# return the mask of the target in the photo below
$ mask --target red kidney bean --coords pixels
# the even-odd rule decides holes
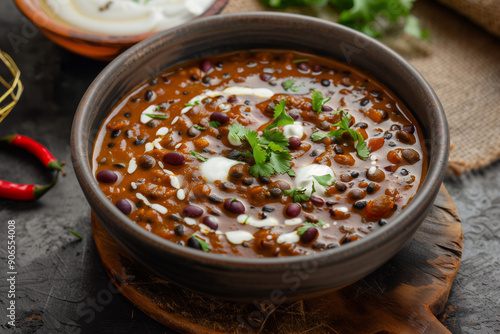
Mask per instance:
[[[293,109],[288,112],[288,114],[295,120],[297,120],[298,119],[300,115],[300,111],[296,109]]]
[[[303,243],[307,243],[305,244],[312,242],[317,236],[319,232],[318,231],[315,227],[309,227],[302,235],[299,240]]]
[[[413,134],[415,130],[415,127],[412,125],[406,125],[404,126],[403,127],[403,131],[407,132],[411,134]]]
[[[290,137],[289,140],[289,145],[290,149],[296,149],[300,147],[302,143],[300,139],[297,137]]]
[[[199,207],[190,205],[190,206],[185,207],[183,210],[183,216],[188,217],[195,218],[200,217],[203,213],[203,209]]]
[[[325,201],[321,198],[316,196],[312,196],[310,199],[311,201],[314,205],[319,207],[324,205],[325,203]]]
[[[303,71],[307,71],[309,68],[308,64],[305,62],[300,62],[296,64],[298,69]]]
[[[121,199],[117,201],[116,206],[117,208],[125,214],[127,215],[128,214],[132,211],[132,206],[130,202],[126,199]]]
[[[384,171],[385,170],[389,172],[392,172],[393,170],[393,166],[391,165],[384,167]]]
[[[239,201],[235,199],[229,199],[224,202],[224,208],[228,211],[237,214],[241,214],[245,212],[245,207],[242,202]]]
[[[325,105],[322,106],[322,111],[324,112],[328,112],[333,111],[333,108],[329,106]]]
[[[286,215],[293,218],[296,217],[300,214],[301,210],[301,206],[297,203],[291,203],[286,209],[285,211]]]
[[[99,182],[104,183],[113,183],[117,181],[118,177],[116,173],[112,171],[108,170],[101,170],[96,176],[96,178]]]
[[[210,121],[214,121],[218,122],[222,125],[228,122],[229,121],[229,117],[224,113],[220,112],[215,112],[210,115]]]
[[[209,228],[213,230],[217,230],[218,229],[218,225],[217,221],[215,217],[208,216],[203,219],[203,224],[204,224],[209,227]]]
[[[184,164],[185,162],[185,156],[177,152],[169,152],[164,155],[162,161],[165,163],[175,166],[180,166]]]
[[[268,73],[263,73],[260,75],[260,79],[265,82],[269,81],[272,77],[272,75]]]
[[[313,66],[313,72],[317,72],[316,73],[321,71],[322,70],[322,66],[318,64],[317,64]]]
[[[210,73],[208,72],[212,69],[212,65],[210,61],[206,59],[202,61],[200,65],[200,69],[205,73]]]

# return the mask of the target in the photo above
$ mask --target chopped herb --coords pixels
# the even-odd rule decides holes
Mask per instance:
[[[221,126],[221,123],[217,121],[209,121],[209,125],[215,128],[219,128],[217,127]]]
[[[200,101],[196,100],[198,101],[196,101],[193,103],[187,103],[183,105],[186,107],[192,107],[196,105],[199,105],[200,103]]]
[[[328,137],[329,136],[325,133],[321,131],[316,131],[318,132],[314,132],[311,136],[311,138],[314,142],[319,141],[323,139]]]
[[[242,224],[246,224],[248,220],[251,216],[251,214],[249,214],[245,219]]]
[[[201,126],[197,124],[194,124],[193,126],[194,128],[199,130],[202,131],[206,130],[206,128]]]
[[[198,159],[203,162],[206,162],[208,159],[205,158],[198,153],[194,151],[190,151],[189,154],[192,155]]]
[[[337,22],[346,26],[353,28],[370,36],[380,38],[385,33],[389,33],[395,29],[400,29],[400,25],[401,19],[406,19],[406,24],[404,27],[404,32],[411,36],[422,39],[427,39],[429,32],[420,28],[419,20],[410,14],[411,9],[415,0],[393,0],[389,1],[373,0],[259,0],[264,4],[271,7],[282,9],[292,6],[308,6],[315,7],[316,11],[322,11],[321,6],[329,5],[338,11]]]
[[[332,185],[336,180],[329,174],[324,174],[326,175],[319,176],[313,175],[314,179],[321,185],[327,187]]]
[[[159,105],[158,104],[155,108],[155,111],[159,111],[161,109]]]
[[[312,91],[312,109],[318,113],[321,113],[323,105],[331,99],[330,97],[328,98],[323,98],[323,96],[322,92],[318,91]]]
[[[292,188],[294,189],[284,190],[284,195],[292,197],[292,198],[295,203],[299,202],[308,201],[310,198],[311,197],[306,194],[305,195],[306,189],[304,188]]]
[[[275,107],[274,115],[275,119],[264,131],[261,137],[256,131],[250,130],[237,122],[229,126],[229,135],[233,138],[241,140],[246,140],[252,148],[252,153],[245,151],[245,156],[254,158],[255,164],[250,168],[249,172],[255,177],[268,177],[274,174],[282,174],[287,173],[290,175],[295,175],[291,169],[291,155],[288,149],[289,142],[282,132],[272,128],[294,123],[292,119],[285,110],[286,100],[281,100],[279,104]]]
[[[146,113],[145,115],[151,118],[156,119],[167,119],[170,117],[167,115],[159,115]]]
[[[302,227],[300,227],[297,231],[299,236],[302,236],[309,228],[310,227],[317,227],[325,225],[324,221],[320,220],[319,219],[318,223],[314,223],[308,222],[304,223]]]
[[[342,114],[342,117],[340,121],[333,125],[338,127],[338,129],[330,132],[326,135],[329,137],[335,137],[336,139],[340,139],[341,135],[347,131],[356,142],[356,149],[358,154],[363,160],[367,159],[370,153],[368,149],[365,141],[363,137],[360,133],[353,130],[349,128],[350,120],[351,122],[351,117],[348,113],[341,110]]]
[[[285,108],[286,104],[286,100],[282,99],[279,104],[275,106],[274,111],[274,121],[265,129],[271,129],[282,126],[290,124],[294,124],[294,119],[286,112]]]
[[[289,79],[287,80],[282,83],[282,87],[286,90],[290,89],[294,84],[296,82],[292,79]]]
[[[201,246],[203,251],[208,252],[210,251],[210,248],[208,244],[204,240],[197,236],[193,233],[189,238],[193,238],[192,237],[196,238],[198,242],[199,242]]]
[[[295,59],[297,60],[293,60],[292,63],[296,63],[309,62],[309,59]]]
[[[83,238],[81,235],[71,229],[69,229],[67,230],[79,239],[82,240]]]

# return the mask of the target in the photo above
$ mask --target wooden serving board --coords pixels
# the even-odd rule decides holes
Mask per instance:
[[[366,278],[340,290],[317,298],[274,306],[259,303],[241,304],[201,295],[176,286],[151,273],[122,251],[93,215],[92,223],[95,242],[106,270],[123,295],[152,318],[169,327],[182,333],[374,333],[382,334],[397,333],[450,333],[435,317],[443,311],[461,259],[463,232],[457,209],[443,185],[433,208],[425,221],[409,243],[391,260]]]

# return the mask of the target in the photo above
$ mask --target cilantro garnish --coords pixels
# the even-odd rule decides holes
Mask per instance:
[[[83,237],[79,234],[71,229],[69,229],[67,230],[79,239],[82,240]]]
[[[294,123],[293,118],[285,111],[286,100],[281,100],[279,104],[275,106],[275,110],[274,114],[275,120],[266,128],[260,137],[255,130],[249,130],[239,123],[234,123],[228,127],[229,134],[233,139],[246,140],[252,149],[252,153],[248,152],[244,153],[248,157],[253,156],[255,163],[248,171],[255,177],[268,177],[274,174],[279,174],[290,173],[291,169],[291,155],[288,149],[289,142],[282,132],[272,128]]]
[[[219,128],[217,127],[221,126],[221,123],[217,121],[209,121],[209,123],[208,121],[209,125],[215,128]]]
[[[297,60],[293,60],[292,63],[296,63],[309,62],[309,59],[295,59]]]
[[[193,103],[187,103],[183,105],[186,107],[192,107],[196,105],[199,105],[200,103],[200,101],[196,101]]]
[[[194,128],[199,130],[202,131],[206,130],[206,128],[201,126],[197,124],[194,124],[193,126]]]
[[[294,119],[286,112],[285,108],[286,104],[286,100],[282,99],[279,104],[275,106],[274,111],[274,121],[265,129],[271,129],[289,124],[294,124]]]
[[[208,244],[204,240],[197,236],[193,233],[189,238],[193,238],[192,237],[196,238],[198,242],[199,242],[201,246],[203,251],[208,252],[210,251],[210,248]]]
[[[335,8],[339,13],[337,22],[362,32],[372,37],[381,38],[385,32],[399,28],[398,24],[402,18],[406,19],[406,23],[404,27],[404,32],[416,38],[425,39],[429,36],[429,31],[421,29],[418,19],[410,14],[411,9],[415,0],[395,0],[387,1],[365,0],[261,0],[262,3],[270,7],[282,9],[292,6],[323,6],[327,4]]]
[[[320,219],[317,223],[313,223],[309,222],[304,223],[302,227],[298,228],[297,231],[298,235],[301,236],[307,231],[309,227],[315,227],[324,226],[325,224],[325,222],[321,220]]]
[[[319,176],[313,175],[314,179],[321,185],[326,187],[330,186],[335,183],[336,180],[329,174],[324,174],[326,175]]]
[[[334,113],[342,112],[342,117],[340,121],[332,125],[339,128],[326,134],[324,132],[318,131],[311,135],[311,139],[314,141],[318,141],[323,139],[327,137],[333,137],[339,139],[347,131],[356,142],[356,149],[359,156],[364,160],[366,160],[370,154],[365,141],[363,137],[360,133],[353,130],[349,128],[351,117],[347,112],[341,110]]]
[[[287,80],[282,83],[282,87],[286,90],[290,89],[294,84],[296,82],[292,79],[289,79]]]
[[[316,131],[318,132],[314,132],[311,136],[311,138],[314,142],[319,141],[323,139],[328,137],[327,134],[321,131]]]
[[[203,162],[206,162],[208,159],[205,158],[198,153],[194,151],[190,151],[189,154],[192,155],[198,159]]]
[[[145,115],[151,118],[156,119],[167,119],[170,117],[167,115],[159,115],[146,113]]]
[[[294,189],[284,190],[284,195],[292,197],[292,198],[295,203],[304,201],[308,201],[310,198],[311,197],[306,194],[305,195],[306,189],[304,188],[292,188]]]
[[[318,91],[312,91],[312,109],[318,113],[321,113],[323,105],[331,99],[330,97],[328,98],[323,98],[323,96],[322,92]]]
[[[246,224],[248,220],[251,216],[251,214],[249,214],[242,223],[242,224]]]

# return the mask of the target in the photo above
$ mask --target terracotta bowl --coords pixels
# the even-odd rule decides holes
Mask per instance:
[[[15,0],[16,5],[25,16],[39,28],[42,33],[54,42],[66,49],[83,56],[105,61],[111,61],[121,53],[135,44],[151,36],[158,32],[154,32],[137,35],[106,35],[82,31],[60,22],[43,10],[40,5],[40,0]],[[196,18],[209,16],[219,14],[230,0],[215,0],[213,4],[202,14]]]
[[[351,29],[326,21],[298,15],[261,12],[218,16],[198,20],[156,35],[131,48],[106,67],[88,89],[79,106],[73,123],[71,143],[75,171],[81,186],[93,210],[106,229],[118,243],[139,261],[171,282],[201,293],[228,299],[244,301],[260,299],[273,300],[286,296],[288,300],[316,296],[350,284],[366,276],[395,255],[410,238],[424,220],[438,193],[447,164],[449,149],[449,136],[446,118],[438,98],[423,77],[400,56],[379,42]],[[348,63],[377,78],[402,100],[414,114],[424,129],[429,156],[429,170],[419,192],[400,215],[391,220],[391,224],[355,242],[312,255],[274,258],[240,258],[202,252],[175,244],[145,230],[119,211],[103,193],[93,175],[91,165],[92,150],[97,132],[105,117],[118,100],[138,84],[150,79],[156,72],[179,62],[225,51],[251,48],[282,48],[312,52]]]

